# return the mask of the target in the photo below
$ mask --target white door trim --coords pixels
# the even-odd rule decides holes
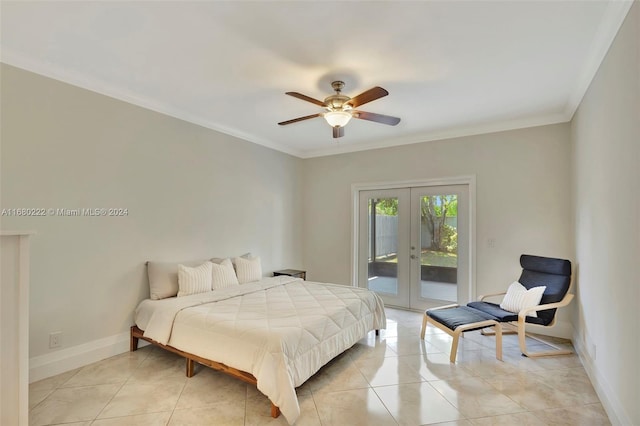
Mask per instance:
[[[355,183],[351,185],[351,199],[352,197],[351,215],[351,285],[357,287],[358,285],[358,236],[359,218],[358,214],[359,192],[364,190],[393,189],[410,187],[429,186],[458,185],[463,184],[469,186],[469,248],[468,265],[470,273],[470,299],[474,301],[477,296],[476,291],[476,252],[475,248],[476,242],[476,175],[465,175],[463,176],[449,177],[429,179],[368,183]]]

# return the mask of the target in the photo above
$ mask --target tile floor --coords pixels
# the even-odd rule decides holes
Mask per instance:
[[[424,342],[420,340],[421,314],[387,308],[388,327],[377,339],[373,333],[327,365],[297,390],[302,413],[296,425],[539,425],[606,425],[610,423],[577,356],[573,355],[534,359],[521,357],[515,335],[504,336],[503,362],[495,360],[494,339],[471,331],[461,341],[456,365],[449,364],[450,337],[429,326]],[[285,418],[271,419],[269,401],[254,387],[204,367],[199,367],[194,377],[186,379],[184,359],[148,345],[134,353],[126,353],[30,385],[30,426],[57,424],[92,425],[286,425]],[[539,344],[532,340],[532,349]]]

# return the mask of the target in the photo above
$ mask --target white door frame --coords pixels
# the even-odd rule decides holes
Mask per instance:
[[[476,259],[476,252],[475,248],[476,242],[476,175],[462,176],[432,179],[369,183],[355,183],[351,185],[352,198],[351,245],[351,286],[358,287],[358,245],[359,213],[358,209],[359,201],[359,192],[365,190],[395,189],[400,188],[428,186],[468,185],[469,191],[469,254],[468,259],[469,281],[470,279],[468,300],[475,300],[476,296],[476,273],[475,269]]]
[[[414,187],[410,188],[411,200],[411,247],[417,249],[417,253],[412,252],[417,257],[417,261],[410,262],[410,277],[409,284],[411,297],[410,302],[410,309],[423,310],[437,306],[442,306],[443,302],[436,302],[430,298],[422,297],[421,250],[422,244],[421,239],[422,223],[421,204],[423,197],[437,195],[456,195],[458,204],[457,227],[458,237],[457,244],[456,297],[453,301],[462,304],[472,301],[470,288],[471,282],[471,276],[468,259],[470,255],[469,232],[469,185],[463,184],[456,185],[445,185]]]

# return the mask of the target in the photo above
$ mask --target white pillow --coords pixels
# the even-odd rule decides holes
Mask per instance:
[[[178,265],[178,290],[177,297],[180,297],[203,292],[211,291],[212,285],[212,263],[208,261],[201,265],[193,268],[182,265],[183,264]]]
[[[528,290],[523,285],[516,281],[510,285],[500,305],[501,308],[507,311],[517,313],[522,309],[536,306],[540,304],[540,301],[547,286],[534,287]],[[532,317],[537,317],[537,312],[531,312],[526,315]]]
[[[218,263],[212,263],[212,290],[220,289],[228,287],[239,284],[231,259],[227,258]]]
[[[212,258],[209,260],[215,264],[219,264],[223,262],[223,261],[228,258],[221,258],[215,257],[217,258]],[[246,253],[238,257],[241,257],[247,259],[252,258],[252,257],[251,253]],[[235,261],[236,257],[229,257],[229,258],[235,268]]]
[[[236,271],[237,277],[240,284],[248,283],[249,282],[258,281],[262,279],[262,273],[260,257],[248,258],[240,257],[236,257],[234,260]]]

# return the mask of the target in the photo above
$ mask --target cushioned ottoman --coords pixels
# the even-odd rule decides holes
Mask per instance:
[[[453,340],[450,357],[450,362],[455,364],[459,337],[464,332],[490,327],[494,327],[496,338],[496,358],[502,361],[502,328],[499,322],[493,316],[467,306],[450,305],[426,310],[423,319],[421,334],[421,338],[424,339],[427,322],[442,330],[454,338]]]

